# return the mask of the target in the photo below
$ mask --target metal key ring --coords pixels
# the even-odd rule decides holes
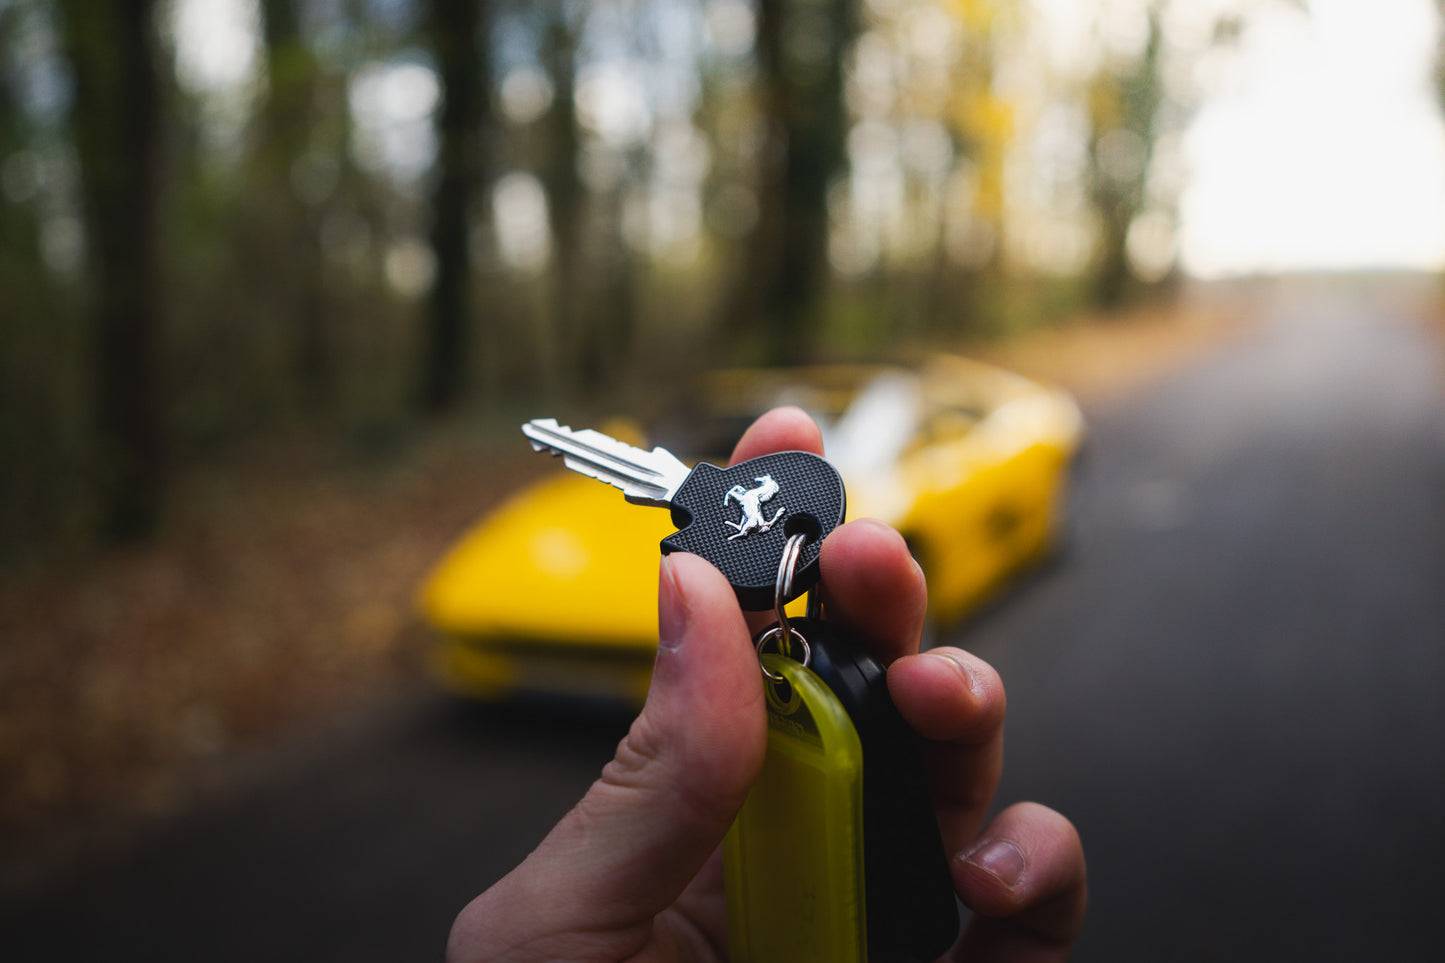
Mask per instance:
[[[775,675],[761,664],[762,647],[769,640],[775,637],[779,639],[779,654],[788,655],[786,648],[793,637],[803,644],[802,665],[807,666],[811,659],[811,650],[805,638],[792,627],[785,611],[786,602],[792,593],[793,583],[802,548],[807,540],[806,533],[797,533],[788,539],[781,557],[775,587],[775,614],[779,623],[761,635],[756,646],[760,659],[760,667],[767,678],[773,681],[783,681],[783,677]]]
[[[782,626],[773,626],[764,632],[759,638],[755,646],[759,657],[759,665],[762,672],[767,679],[773,682],[782,682],[786,681],[784,676],[773,673],[763,664],[761,659],[764,647],[770,640],[782,638],[784,631]],[[798,660],[802,666],[807,667],[811,661],[811,648],[805,637],[794,628],[788,627],[788,636],[792,639],[796,639],[803,647],[802,659]],[[782,647],[784,643],[780,642],[779,647],[779,654],[788,657]]]
[[[780,626],[786,631],[790,631],[789,622],[785,610],[786,603],[792,594],[793,582],[802,548],[807,539],[807,535],[799,532],[788,539],[781,557],[775,585],[775,612]]]

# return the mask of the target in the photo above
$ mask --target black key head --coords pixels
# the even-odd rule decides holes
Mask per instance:
[[[794,575],[792,598],[802,594],[818,581],[818,561],[822,540],[845,519],[846,499],[843,483],[835,468],[819,456],[800,450],[768,454],[724,469],[705,463],[698,464],[672,498],[673,520],[680,530],[661,542],[662,554],[680,551],[701,555],[717,567],[733,586],[743,609],[764,610],[773,607],[779,565],[789,536],[800,533],[807,534]]]

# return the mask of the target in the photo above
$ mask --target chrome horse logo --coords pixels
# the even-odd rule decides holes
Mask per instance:
[[[730,541],[756,533],[768,532],[786,510],[780,507],[769,520],[762,514],[762,504],[768,501],[779,492],[780,487],[770,474],[754,478],[760,484],[750,490],[739,484],[734,486],[724,496],[724,505],[736,501],[742,509],[742,518],[740,522],[725,521],[736,533],[728,537]]]

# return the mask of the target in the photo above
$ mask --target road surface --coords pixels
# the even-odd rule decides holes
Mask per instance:
[[[1091,869],[1092,914],[1078,958],[1090,960],[1439,960],[1438,911],[1445,896],[1445,569],[1445,371],[1438,345],[1381,305],[1349,300],[1338,297],[1287,304],[1254,336],[1094,423],[1093,456],[1081,493],[1078,563],[969,632],[965,641],[1000,669],[1010,694],[1004,798],[1038,798],[1068,813],[1082,830]]]
[[[1439,345],[1389,301],[1336,290],[1327,297],[1282,300],[1266,324],[1137,396],[1091,413],[1090,454],[1077,491],[1075,544],[1067,560],[956,635],[999,668],[1009,689],[1008,760],[1000,800],[1037,799],[1067,812],[1083,832],[1091,870],[1092,910],[1076,960],[1437,960],[1437,913],[1445,895],[1445,561],[1445,390]],[[297,751],[242,797],[189,817],[141,849],[0,914],[0,942],[5,960],[389,961],[439,959],[452,914],[519,859],[585,789],[625,729],[625,719],[551,712],[477,710],[423,695],[320,745]]]

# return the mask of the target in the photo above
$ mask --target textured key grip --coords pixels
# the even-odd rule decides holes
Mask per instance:
[[[835,468],[817,455],[799,450],[761,456],[724,469],[705,463],[697,465],[673,498],[673,519],[680,529],[660,543],[663,554],[680,551],[699,555],[716,565],[732,585],[744,610],[765,610],[773,606],[779,564],[789,535],[801,532],[809,534],[799,558],[791,598],[802,594],[818,581],[818,560],[822,540],[845,519],[846,499],[843,483]]]

